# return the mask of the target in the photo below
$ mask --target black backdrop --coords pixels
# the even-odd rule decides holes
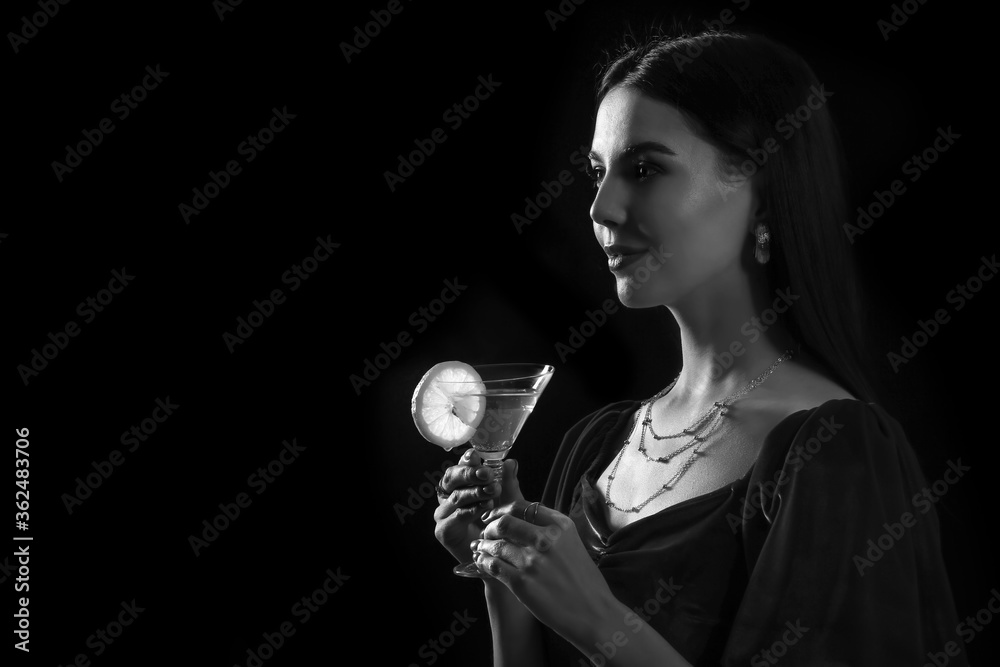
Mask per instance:
[[[70,664],[82,653],[96,664],[248,664],[248,652],[287,622],[296,630],[264,664],[487,664],[490,634],[479,583],[458,579],[432,534],[432,502],[420,499],[421,484],[450,457],[418,437],[409,415],[409,396],[422,373],[438,360],[554,362],[557,373],[514,450],[526,495],[538,497],[561,434],[579,418],[610,401],[654,394],[678,367],[675,332],[667,313],[621,310],[570,356],[555,350],[614,291],[587,219],[591,191],[573,155],[590,140],[594,64],[625,26],[688,17],[696,24],[732,12],[734,28],[761,30],[804,54],[830,91],[852,168],[854,204],[867,206],[897,178],[908,188],[854,245],[870,285],[872,348],[892,352],[940,307],[953,317],[897,374],[885,362],[886,408],[903,423],[932,481],[957,457],[973,469],[937,504],[959,615],[975,614],[999,583],[992,553],[994,327],[999,286],[989,283],[959,312],[945,296],[997,251],[995,226],[977,207],[988,191],[978,180],[973,158],[987,136],[970,117],[982,90],[961,76],[980,69],[964,30],[975,17],[954,3],[926,3],[885,39],[877,24],[894,11],[888,3],[803,9],[795,3],[562,2],[565,20],[550,22],[560,3],[410,3],[393,16],[382,2],[336,5],[247,1],[231,7],[201,3],[69,3],[43,21],[38,4],[18,0],[3,11],[8,37],[8,213],[0,230],[9,397],[4,403],[4,448],[14,457],[15,428],[30,428],[30,523],[30,554],[31,657],[14,650],[18,663]],[[950,126],[961,137],[912,185],[901,165]],[[189,541],[242,492],[252,502],[197,554]],[[447,139],[391,189],[385,175],[439,127]],[[573,180],[528,226],[511,220],[565,169]],[[241,344],[223,339],[277,288],[285,298]],[[442,656],[421,648],[464,612],[477,619]],[[137,447],[121,437],[168,399],[177,406]],[[196,215],[181,212],[231,160],[240,168]],[[112,644],[91,637],[132,601],[143,610]],[[251,476],[293,441],[304,450],[265,485]],[[330,570],[341,587],[306,618],[296,603],[322,586]],[[482,76],[496,87],[465,119],[444,112],[473,93]],[[298,284],[285,273],[314,253],[319,238],[335,249]],[[341,45],[372,20],[371,12],[392,20],[347,57]],[[268,125],[279,111],[288,123],[254,154],[242,143]],[[419,315],[449,284],[460,284],[459,296],[431,321]],[[81,503],[67,500],[96,466],[110,472]],[[968,645],[970,656],[984,661],[999,631],[993,624]],[[145,79],[150,88],[126,117],[118,101]],[[106,118],[115,126],[90,151],[78,145]],[[6,560],[0,584],[13,614],[15,574]],[[118,294],[104,292],[115,271],[134,276]],[[354,386],[368,361],[385,366],[370,383]],[[376,357],[403,333],[411,335],[393,359]],[[77,308],[89,297],[105,299],[101,312]],[[79,327],[74,338],[59,335],[71,320]],[[68,159],[66,145],[90,154]]]

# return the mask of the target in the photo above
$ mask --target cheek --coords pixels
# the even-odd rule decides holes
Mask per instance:
[[[713,178],[696,181],[678,204],[676,220],[683,252],[692,258],[712,264],[727,263],[743,246],[748,229],[750,201],[745,188],[734,191],[723,191],[717,180]]]

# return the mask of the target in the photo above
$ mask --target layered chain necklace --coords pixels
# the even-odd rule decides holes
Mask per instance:
[[[747,384],[744,388],[717,402],[706,412],[695,420],[692,425],[676,433],[660,435],[653,430],[651,412],[652,404],[671,390],[676,384],[679,374],[669,385],[652,397],[642,402],[633,420],[629,433],[611,471],[608,476],[606,504],[620,512],[629,513],[638,513],[649,503],[674,486],[693,464],[701,454],[702,449],[709,436],[721,425],[730,405],[760,385],[777,367],[780,363],[792,357],[793,352],[787,349],[762,373]],[[638,450],[648,462],[667,464],[680,454],[691,449],[690,454],[674,475],[646,500],[631,508],[620,507],[611,500],[611,492],[614,478],[625,451],[629,447],[631,435],[644,406],[645,412],[639,439]],[[668,440],[689,437],[690,440],[665,456],[652,458],[647,451],[644,442],[647,429],[654,440]]]

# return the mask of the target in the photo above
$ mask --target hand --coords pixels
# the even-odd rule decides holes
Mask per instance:
[[[481,533],[483,526],[481,515],[494,507],[495,499],[522,498],[516,478],[516,462],[512,460],[504,461],[503,488],[495,482],[484,483],[493,475],[491,469],[483,465],[479,454],[470,448],[465,452],[457,465],[449,467],[445,472],[439,485],[446,495],[439,493],[438,500],[439,505],[434,514],[435,522],[435,538],[460,562],[468,562],[473,559],[469,543]]]
[[[481,538],[469,545],[476,554],[477,565],[505,585],[532,613],[537,619],[570,641],[586,632],[586,625],[606,613],[617,603],[603,576],[587,552],[571,518],[539,504],[530,522],[523,520],[530,502],[518,500],[492,510],[485,520],[486,526]]]

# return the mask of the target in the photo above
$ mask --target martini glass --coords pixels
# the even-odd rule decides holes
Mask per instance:
[[[526,420],[554,373],[554,367],[550,365],[523,363],[480,364],[473,367],[482,379],[482,383],[468,382],[440,382],[441,387],[454,396],[480,396],[485,402],[485,414],[468,442],[494,474],[485,484],[495,481],[502,484],[503,461],[520,432]],[[487,578],[473,561],[455,566],[453,570],[456,575],[475,578]]]

